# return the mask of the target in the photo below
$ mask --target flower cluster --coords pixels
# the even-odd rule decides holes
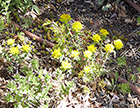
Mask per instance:
[[[74,58],[78,57],[80,53],[79,54],[78,50],[73,50],[75,51],[72,51],[71,57],[75,57]]]
[[[70,62],[69,64],[68,61],[62,61],[62,66],[60,67],[64,69],[64,70],[68,69],[72,67]]]
[[[57,58],[57,59],[61,56],[60,49],[60,48],[56,49],[52,52],[52,57]]]
[[[89,58],[91,58],[92,54],[92,52],[88,50],[86,50],[85,52],[84,50],[84,55],[86,59]]]
[[[105,36],[110,34],[109,33],[106,29],[103,29],[99,30],[101,34],[101,35]]]
[[[14,39],[9,39],[7,40],[7,45],[10,45],[10,51],[9,51],[11,54],[19,54],[19,48],[17,46],[15,47],[14,45],[15,45],[14,42],[16,41]],[[27,53],[29,52],[30,48],[29,44],[28,45],[22,45],[22,50],[25,51]],[[13,46],[14,46],[14,47]]]
[[[95,52],[96,52],[97,47],[93,46],[95,45],[94,44],[90,45],[86,48],[88,48],[88,51]]]
[[[117,50],[122,48],[123,46],[123,44],[121,40],[119,39],[115,40],[114,43],[115,47]]]
[[[97,49],[96,44],[98,45],[103,44],[104,40],[105,40],[107,35],[109,35],[109,32],[105,29],[102,28],[98,31],[101,33],[94,34],[92,38],[92,39],[94,42],[86,47],[88,48],[81,53],[79,50],[81,49],[73,50],[69,52],[71,53],[67,53],[71,55],[69,56],[70,55],[66,55],[66,57],[64,61],[62,61],[61,66],[61,68],[65,70],[70,69],[69,72],[74,70],[70,68],[72,68],[72,63],[75,62],[74,64],[76,63],[80,63],[81,61],[84,62],[79,65],[84,65],[84,69],[80,68],[80,70],[78,70],[78,77],[82,77],[84,78],[86,77],[84,76],[89,77],[92,71],[90,70],[94,70],[95,67],[95,71],[96,69],[97,71],[96,66],[91,67],[90,64],[94,63],[96,60],[93,62],[91,58],[95,56],[95,60],[96,59],[96,55],[98,55],[98,53],[94,55],[93,54],[94,52],[95,54],[97,50],[99,50],[102,52],[102,50],[106,51],[106,53],[109,53],[114,52],[115,47],[117,50],[122,48],[123,46],[123,44],[121,40],[119,39],[115,40],[114,42],[103,45],[102,45]],[[75,31],[75,35],[74,33],[70,35],[74,35],[76,36],[81,35],[76,32],[78,32],[82,29],[82,25],[79,21],[72,23],[72,29]],[[58,59],[61,55],[63,59],[63,57],[61,53],[59,48],[57,49],[55,49],[52,53],[52,57],[56,58]],[[60,21],[66,23],[70,20],[71,20],[71,18],[68,14],[64,14],[60,17]],[[83,58],[81,59],[72,60],[78,57],[80,58],[79,55],[83,54]],[[83,49],[80,47],[79,47],[79,48]],[[89,78],[85,79],[86,80]],[[105,54],[104,52],[103,54]],[[100,57],[102,57],[101,55]],[[106,47],[103,47],[104,46]]]
[[[7,44],[7,45],[11,45],[16,41],[13,39],[8,39]]]
[[[19,54],[19,51],[18,47],[11,47],[10,49],[10,53],[13,54]]]
[[[87,74],[88,72],[89,74],[90,68],[89,66],[85,66],[84,68],[84,72]]]
[[[99,34],[97,34],[93,35],[93,39],[92,37],[93,41],[94,41],[98,43],[99,43],[99,42],[101,39]]]
[[[65,23],[69,23],[67,22],[71,20],[71,16],[68,14],[63,14],[61,15],[59,20],[64,23],[67,24]]]
[[[29,52],[30,49],[29,44],[27,45],[22,45],[22,47],[25,52]]]
[[[74,22],[72,26],[73,29],[77,32],[81,30],[82,28],[82,24],[78,21],[76,22]]]
[[[107,46],[106,44],[104,50],[107,52],[113,52],[114,48],[113,44],[109,44],[108,42]]]
[[[115,40],[114,41],[114,45],[112,44],[107,43],[109,44],[105,45],[104,51],[105,50],[107,52],[113,52],[115,47],[117,50],[122,48],[123,46],[123,44],[121,40],[119,39]]]

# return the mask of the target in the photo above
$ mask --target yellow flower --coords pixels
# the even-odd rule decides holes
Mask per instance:
[[[83,71],[80,71],[78,74],[79,79],[80,78],[83,77]]]
[[[74,22],[72,26],[73,29],[77,32],[81,30],[82,28],[82,24],[78,21],[76,22]]]
[[[63,68],[65,70],[69,68],[71,68],[71,64],[69,63],[67,62],[69,61],[62,61],[62,65],[61,68]]]
[[[52,52],[52,57],[57,58],[57,59],[61,56],[60,49],[60,48],[56,49]]]
[[[71,20],[71,16],[68,14],[63,14],[61,15],[59,20],[64,23],[66,24],[67,22]]]
[[[88,50],[92,52],[96,52],[97,47],[96,46],[95,48],[93,43],[92,45],[88,46]]]
[[[92,52],[88,50],[83,52],[85,53],[84,54],[85,58],[91,58]]]
[[[27,45],[22,45],[22,47],[25,52],[29,52],[30,49],[29,44]]]
[[[73,51],[72,52],[71,57],[77,58],[75,57],[79,56],[80,53],[76,50],[75,50]]]
[[[85,86],[83,91],[86,93],[90,93],[90,89],[86,86]]]
[[[13,47],[11,48],[10,49],[10,53],[13,54],[19,54],[19,50],[18,47]]]
[[[121,49],[123,46],[123,44],[121,40],[119,39],[118,39],[114,41],[114,46],[115,44],[116,49]]]
[[[93,41],[100,43],[99,42],[101,39],[99,34],[97,34],[93,35],[93,39],[92,37]]]
[[[100,30],[99,30],[103,36],[105,36],[109,34],[109,33],[106,29],[102,29]]]
[[[113,52],[114,46],[113,45],[108,43],[107,46],[106,44],[104,50],[107,52]]]
[[[84,72],[87,73],[89,73],[90,69],[90,67],[89,66],[85,66],[84,68]]]
[[[14,39],[8,39],[7,43],[8,45],[12,45],[15,41]]]

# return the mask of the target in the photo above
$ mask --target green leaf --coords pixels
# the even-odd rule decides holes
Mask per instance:
[[[119,57],[117,60],[119,61],[117,61],[118,65],[122,66],[120,65],[126,65],[125,57],[121,57],[123,58]]]
[[[138,17],[137,20],[138,23],[140,23],[140,17]]]
[[[34,5],[32,5],[32,7],[36,12],[39,16],[40,13],[40,8],[39,10],[38,6]]]
[[[111,4],[108,3],[107,5],[102,7],[103,12],[104,11],[108,11],[109,8],[111,8]]]
[[[139,68],[138,66],[137,71],[140,72],[140,67]]]
[[[115,72],[115,81],[117,85],[118,73],[119,72]]]

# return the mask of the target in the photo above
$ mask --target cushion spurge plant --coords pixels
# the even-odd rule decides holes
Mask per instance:
[[[60,98],[66,97],[71,89],[74,88],[71,81],[66,83],[62,80],[67,77],[71,78],[76,77],[80,78],[85,83],[92,81],[101,75],[106,72],[107,69],[104,69],[105,65],[109,58],[111,52],[115,52],[114,48],[119,49],[120,50],[123,46],[122,41],[118,39],[112,42],[106,44],[104,43],[106,39],[110,39],[106,36],[110,33],[105,29],[100,29],[97,34],[90,34],[92,40],[88,43],[82,42],[86,35],[81,30],[83,26],[80,21],[76,21],[71,25],[67,23],[73,18],[68,14],[62,14],[59,20],[62,22],[54,22],[48,21],[47,23],[43,24],[45,29],[52,32],[51,34],[54,34],[55,38],[53,41],[57,42],[53,50],[51,50],[52,54],[51,56],[58,62],[62,65],[55,68],[54,67],[54,71],[50,73],[42,68],[39,64],[38,59],[29,60],[29,65],[27,62],[23,63],[23,61],[27,61],[27,55],[30,54],[30,46],[33,46],[29,42],[23,41],[19,44],[18,43],[14,44],[14,40],[12,39],[8,40],[6,45],[9,47],[7,51],[5,51],[5,56],[8,51],[8,57],[4,57],[8,60],[13,60],[17,66],[21,66],[21,71],[26,73],[27,76],[21,79],[19,74],[15,74],[15,80],[9,83],[8,87],[12,90],[8,93],[13,95],[7,95],[6,99],[9,101],[14,102],[16,107],[32,107],[31,104],[38,105],[34,107],[47,108],[49,103],[51,99],[49,96],[54,96]],[[10,73],[14,66],[10,66],[9,71]],[[88,87],[85,86],[85,90],[89,91]],[[55,78],[50,76],[50,74],[54,74]],[[52,86],[54,90],[49,90]],[[34,46],[32,50],[36,51]],[[46,27],[45,25],[51,25]],[[53,83],[55,80],[57,83]],[[38,72],[37,74],[33,72]],[[49,91],[51,93],[48,95]]]
[[[68,14],[63,14],[61,15],[59,20],[64,23],[67,24],[65,23],[69,23],[67,22],[71,20],[71,16]]]

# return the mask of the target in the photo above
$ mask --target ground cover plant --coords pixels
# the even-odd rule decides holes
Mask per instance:
[[[87,37],[93,41],[90,43],[88,43],[84,36],[85,34],[79,31],[82,29],[82,25],[79,21],[75,22],[74,22],[72,26],[67,22],[71,20],[71,15],[70,17],[68,14],[64,14],[60,16],[60,20],[62,23],[58,22],[56,23],[52,21],[45,21],[51,23],[44,23],[43,26],[46,30],[52,30],[52,32],[57,36],[53,39],[57,42],[57,45],[53,48],[52,53],[52,57],[53,57],[61,62],[61,67],[57,68],[56,71],[56,75],[58,76],[62,75],[62,77],[65,73],[69,75],[69,76],[74,75],[76,75],[76,77],[81,78],[85,82],[83,83],[87,83],[104,74],[108,71],[107,70],[104,66],[104,65],[109,58],[111,53],[114,53],[114,57],[116,53],[115,49],[116,47],[116,50],[120,50],[123,46],[122,40],[118,39],[114,40],[113,42],[104,44],[104,42],[109,34],[109,33],[106,29],[100,28],[99,33],[93,34],[89,34],[92,35]],[[4,45],[10,48],[8,50],[4,50],[4,48],[1,49],[1,57],[7,59],[5,60],[12,63],[8,68],[8,72],[13,72],[13,70],[14,66],[12,64],[16,64],[16,66],[14,67],[21,66],[19,67],[23,69],[19,71],[23,71],[26,75],[27,76],[23,78],[20,78],[20,76],[17,72],[14,77],[14,81],[9,81],[8,86],[7,86],[10,90],[10,91],[5,97],[6,100],[10,102],[14,102],[14,106],[17,107],[21,106],[24,107],[29,107],[34,104],[38,107],[41,102],[43,98],[44,102],[44,107],[47,107],[49,102],[48,103],[49,98],[47,95],[48,90],[52,87],[49,74],[47,71],[43,75],[43,71],[40,67],[39,69],[39,64],[37,60],[33,59],[34,60],[28,60],[28,56],[31,56],[30,52],[31,48],[31,42],[26,41],[22,35],[22,32],[18,35],[20,40],[19,43],[15,43],[15,39],[8,39],[6,45]],[[73,82],[69,81],[66,85],[61,84],[60,92],[62,93],[61,97],[63,100],[63,94],[64,96],[69,94],[69,90],[72,88]],[[33,71],[38,72],[37,76],[33,74]],[[88,91],[88,87],[86,85],[84,90]],[[50,27],[45,27],[49,24],[53,25]],[[31,64],[30,68],[28,65]],[[27,63],[26,64],[27,61],[31,61]],[[20,45],[22,42],[22,46]],[[56,78],[57,79],[60,77]]]
[[[126,66],[126,57],[118,57],[118,52],[122,50],[125,46],[124,42],[128,40],[122,36],[118,32],[115,36],[116,30],[108,31],[107,29],[100,27],[99,30],[94,32],[89,30],[84,30],[84,24],[80,21],[74,21],[70,14],[65,13],[61,14],[58,20],[54,19],[50,19],[46,18],[44,21],[27,17],[20,16],[21,13],[15,12],[13,16],[21,25],[25,30],[31,27],[35,28],[30,30],[32,32],[37,33],[37,31],[45,32],[46,34],[40,38],[48,39],[56,45],[52,48],[48,48],[45,42],[39,45],[35,44],[36,42],[36,38],[31,39],[26,37],[24,33],[24,30],[20,30],[18,27],[14,28],[11,24],[12,21],[9,17],[12,7],[20,8],[22,4],[20,3],[24,3],[26,6],[24,7],[18,10],[26,10],[26,7],[30,7],[29,9],[33,8],[39,13],[39,9],[36,5],[32,5],[33,2],[24,0],[25,1],[16,1],[19,3],[15,4],[13,0],[7,1],[0,1],[1,5],[3,5],[2,10],[1,13],[6,12],[6,17],[1,15],[0,24],[0,32],[4,35],[6,35],[6,40],[3,40],[0,46],[0,57],[2,61],[9,65],[1,65],[2,68],[6,68],[8,78],[5,94],[1,99],[10,103],[16,108],[21,107],[39,107],[43,108],[60,107],[70,107],[66,103],[67,97],[70,102],[70,96],[77,95],[76,92],[77,88],[79,88],[79,93],[85,96],[81,106],[86,105],[86,107],[93,106],[87,102],[91,99],[90,97],[96,89],[102,89],[102,92],[108,86],[107,81],[109,73],[114,73],[115,77],[114,79],[111,78],[110,84],[107,90],[109,95],[110,92],[116,92],[117,89],[121,94],[128,95],[131,93],[131,87],[129,83],[124,84],[122,83],[118,83],[119,73],[120,69],[126,68],[127,73],[130,77],[129,82],[136,82],[136,76],[131,74],[132,70]],[[38,53],[41,48],[41,58],[45,59],[48,55],[52,61],[56,62],[57,65],[52,69],[49,66],[49,70],[43,67],[42,63],[42,59],[38,59]],[[117,95],[113,95],[111,101],[106,97],[105,103],[109,102],[109,106],[111,106],[113,99],[116,99]],[[7,8],[3,4],[7,5],[5,4],[10,3]],[[116,63],[115,67],[110,65]],[[138,67],[136,71],[140,71]],[[49,60],[45,61],[49,63]],[[80,82],[81,85],[77,84]],[[107,10],[102,11],[108,11],[108,7]]]

